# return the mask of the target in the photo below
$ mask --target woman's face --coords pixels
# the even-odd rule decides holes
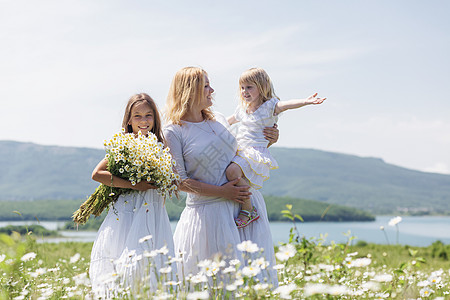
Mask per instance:
[[[154,112],[147,102],[139,102],[132,106],[130,119],[127,125],[131,125],[134,134],[137,134],[140,130],[142,134],[147,135],[152,130],[155,121],[154,117]]]
[[[212,106],[212,95],[214,92],[214,90],[210,85],[208,77],[205,75],[204,74],[205,83],[201,105],[202,106],[201,109],[203,109]]]

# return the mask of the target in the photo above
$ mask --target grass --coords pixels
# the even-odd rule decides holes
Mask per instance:
[[[203,265],[208,267],[199,273],[207,281],[194,281],[194,277],[180,278],[176,281],[160,281],[157,289],[150,290],[141,285],[138,293],[118,283],[117,299],[157,298],[172,299],[219,299],[223,298],[252,299],[403,299],[429,298],[442,299],[450,297],[450,246],[437,242],[428,247],[418,247],[370,244],[360,241],[352,245],[354,238],[349,235],[347,243],[339,244],[325,244],[321,238],[306,239],[297,232],[296,225],[297,217],[289,207],[283,213],[293,222],[289,242],[276,248],[277,265],[268,267],[278,269],[279,288],[272,287],[266,282],[260,281],[253,275],[264,271],[264,263],[255,259],[246,260],[247,266],[232,268],[220,259],[203,261]],[[22,236],[15,232],[10,235],[0,233],[0,299],[89,299],[93,297],[87,275],[92,243],[69,242],[54,244],[37,244],[33,233]],[[243,256],[258,253],[257,245],[251,245],[242,250]],[[225,270],[229,280],[225,282],[217,280],[225,274]],[[120,274],[112,274],[114,280],[120,280]]]

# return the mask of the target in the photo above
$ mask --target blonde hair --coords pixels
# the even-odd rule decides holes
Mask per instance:
[[[269,76],[262,68],[250,68],[241,74],[239,81],[239,92],[241,105],[244,107],[247,105],[242,96],[241,90],[241,86],[245,84],[245,83],[249,83],[254,84],[257,88],[259,92],[261,99],[263,103],[271,99],[271,98],[275,98],[279,99],[274,90],[273,85]]]
[[[166,103],[165,117],[168,123],[177,124],[181,124],[181,119],[197,104],[204,98],[205,76],[208,76],[206,72],[202,69],[197,67],[186,67],[181,69],[175,74],[171,84]],[[214,120],[214,115],[211,109],[209,107],[202,110],[202,115],[205,120]]]
[[[138,103],[147,103],[153,111],[154,115],[154,123],[151,132],[155,134],[157,138],[160,142],[164,143],[164,139],[161,122],[160,115],[155,102],[148,94],[144,93],[139,93],[141,94],[136,94],[131,97],[128,101],[125,111],[123,119],[122,126],[125,130],[126,133],[133,133],[132,125],[129,125],[129,120],[130,122],[132,108]]]

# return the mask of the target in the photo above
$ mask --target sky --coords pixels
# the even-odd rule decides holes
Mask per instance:
[[[120,129],[126,101],[135,93],[146,92],[157,102],[159,109],[163,111],[171,80],[176,71],[185,66],[199,66],[208,72],[211,85],[215,90],[215,109],[226,115],[232,114],[238,102],[238,79],[241,73],[251,67],[263,67],[272,79],[277,95],[283,100],[306,97],[316,92],[328,99],[322,104],[284,112],[279,121],[280,137],[276,147],[309,148],[360,156],[381,158],[387,163],[422,171],[450,174],[450,32],[450,1],[389,0],[369,1],[346,0],[302,1],[194,1],[0,1],[0,140],[10,140],[50,145],[102,148],[104,140]]]

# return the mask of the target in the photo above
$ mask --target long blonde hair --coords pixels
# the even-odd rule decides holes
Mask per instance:
[[[239,92],[241,105],[246,108],[247,104],[242,97],[241,86],[245,84],[245,83],[249,83],[254,84],[257,88],[259,92],[262,102],[263,103],[271,99],[271,98],[275,98],[279,99],[275,92],[272,82],[268,74],[261,68],[250,68],[241,74],[239,81]]]
[[[180,69],[174,76],[170,88],[166,103],[165,119],[168,123],[177,124],[181,124],[181,119],[197,104],[201,101],[204,96],[205,78],[208,74],[203,69],[196,67],[187,67]],[[211,109],[209,107],[202,110],[202,114],[205,120],[214,120],[214,115]]]

